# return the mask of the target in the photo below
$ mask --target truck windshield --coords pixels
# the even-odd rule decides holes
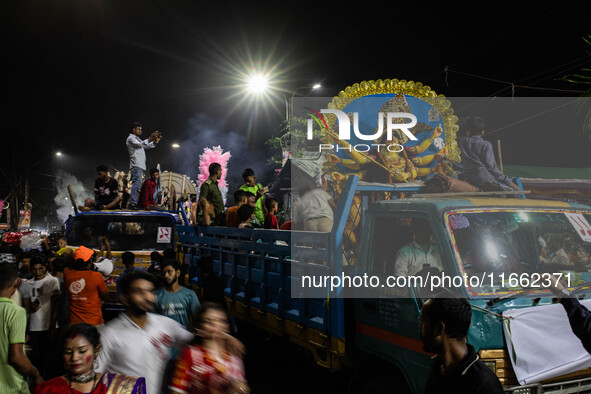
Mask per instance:
[[[68,230],[67,241],[69,246],[85,246],[93,248],[100,248],[101,244],[100,236],[108,236],[112,251],[145,250],[162,250],[171,247],[173,239],[174,222],[173,218],[165,215],[133,215],[127,216],[102,214],[98,215],[87,214],[76,216]]]
[[[535,289],[546,290],[548,286],[548,273],[556,273],[569,274],[571,287],[591,280],[591,214],[587,212],[564,211],[504,210],[485,210],[480,211],[457,211],[446,214],[447,223],[464,275],[475,280],[468,281],[471,294],[492,294]]]

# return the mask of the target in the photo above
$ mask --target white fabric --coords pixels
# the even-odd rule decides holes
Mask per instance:
[[[193,334],[187,331],[178,323],[170,318],[155,314],[148,313],[147,325],[143,329],[138,326],[124,313],[120,313],[118,317],[109,322],[100,330],[102,347],[98,359],[98,372],[109,372],[131,376],[145,377],[146,382],[147,394],[159,394],[166,365],[169,359],[172,348],[176,345],[185,344],[193,338]]]
[[[509,322],[505,321],[503,327],[505,337],[514,371],[520,384],[527,384],[541,381],[583,369],[591,366],[591,355],[585,350],[580,341],[572,332],[566,312],[561,304],[553,304],[519,309],[510,309],[503,312],[503,317],[514,317]],[[591,308],[591,299],[580,302],[588,308]]]
[[[45,331],[49,329],[51,309],[51,297],[60,294],[60,288],[58,279],[47,273],[43,279],[39,280],[31,279],[27,281],[31,289],[31,302],[34,303],[38,299],[40,306],[36,312],[29,314],[29,331]]]
[[[299,211],[298,213],[304,221],[315,218],[326,217],[333,220],[333,212],[328,202],[332,198],[324,189],[316,188],[305,193],[298,202],[297,210]]]
[[[126,144],[130,158],[130,168],[134,167],[138,167],[145,171],[146,169],[146,158],[144,149],[150,149],[155,147],[156,145],[154,141],[148,141],[148,139],[142,140],[137,136],[130,133],[126,141]]]
[[[94,267],[95,266],[97,271],[101,273],[105,278],[107,277],[113,272],[114,268],[113,262],[109,259],[102,257],[98,259],[98,261],[94,263]]]
[[[415,275],[423,269],[425,264],[431,267],[437,268],[441,271],[443,271],[443,267],[436,245],[430,245],[428,251],[425,253],[419,244],[414,241],[409,244],[404,246],[398,251],[395,263],[393,276],[410,276]]]

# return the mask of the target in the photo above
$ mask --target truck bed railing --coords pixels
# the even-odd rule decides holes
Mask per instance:
[[[197,268],[198,256],[209,254],[213,259],[213,270],[223,279],[225,287],[224,293],[229,302],[237,302],[283,319],[291,320],[304,327],[311,327],[328,335],[330,329],[327,299],[305,298],[300,294],[292,294],[292,290],[301,279],[301,275],[328,275],[331,268],[329,264],[330,234],[324,233],[254,229],[243,229],[208,226],[179,226],[178,232],[192,284],[199,286],[201,282]],[[314,260],[317,264],[304,263]]]

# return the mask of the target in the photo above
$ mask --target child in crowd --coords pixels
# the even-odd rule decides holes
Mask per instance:
[[[240,223],[238,227],[239,228],[252,228],[251,223],[250,223],[254,216],[254,209],[251,205],[247,204],[244,204],[239,208],[237,212]]]
[[[245,183],[240,189],[249,192],[253,194],[254,199],[255,209],[254,213],[258,223],[261,224],[264,222],[264,215],[262,205],[262,200],[267,189],[263,187],[260,183],[256,183],[256,178],[255,174],[253,170],[249,168],[246,168],[243,173],[242,176]]]
[[[276,199],[272,197],[267,197],[264,201],[264,205],[267,213],[266,214],[264,222],[264,229],[277,229],[279,228],[277,219],[275,215],[277,214],[278,210],[278,203]]]
[[[239,208],[243,205],[248,203],[249,199],[248,195],[249,193],[239,189],[234,194],[234,199],[235,205],[227,209],[226,216],[226,221],[227,227],[231,227],[236,228],[239,226],[240,222],[238,218],[237,212]]]

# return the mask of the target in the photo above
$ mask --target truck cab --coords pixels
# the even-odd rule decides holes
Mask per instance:
[[[417,327],[421,308],[425,300],[444,288],[468,299],[472,307],[472,322],[467,339],[482,359],[497,375],[507,391],[530,392],[543,392],[544,388],[576,387],[587,386],[591,380],[591,371],[587,369],[572,373],[565,377],[555,377],[539,385],[519,386],[512,367],[503,330],[504,310],[539,307],[556,302],[549,290],[549,274],[568,276],[571,288],[591,280],[591,251],[590,234],[591,210],[587,206],[562,202],[511,198],[418,196],[411,198],[375,202],[368,211],[358,261],[354,271],[384,278],[391,275],[421,276],[426,282],[399,281],[407,285],[406,289],[376,288],[372,297],[354,299],[355,348],[396,364],[413,392],[422,392],[431,366],[431,355],[424,351]],[[419,272],[409,272],[396,266],[408,263],[405,254],[412,253],[427,253],[440,261],[442,269]],[[418,245],[411,225],[418,222],[428,238],[429,251],[419,247],[409,249],[408,245]]]
[[[135,256],[135,266],[147,269],[150,265],[150,253],[154,251],[162,252],[166,249],[175,248],[176,224],[181,221],[178,214],[162,211],[92,211],[80,213],[73,217],[66,231],[67,247],[74,249],[80,246],[85,246],[100,252],[101,244],[99,237],[107,236],[111,247],[114,270],[106,280],[109,296],[109,303],[117,304],[116,290],[116,279],[125,268],[121,261],[121,254],[127,251],[133,252]]]

